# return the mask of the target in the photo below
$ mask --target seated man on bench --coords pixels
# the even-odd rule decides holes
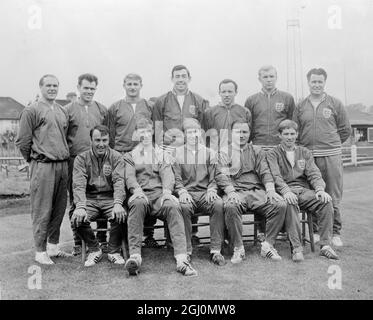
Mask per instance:
[[[122,205],[125,198],[124,179],[124,161],[121,154],[113,149],[109,148],[109,131],[107,127],[102,125],[97,125],[90,132],[92,148],[80,154],[75,158],[73,172],[73,192],[76,208],[71,218],[73,223],[77,224],[77,234],[87,243],[89,250],[89,254],[85,263],[86,268],[92,266],[101,260],[103,254],[98,241],[95,236],[89,223],[95,220],[101,216],[108,218],[111,226],[110,231],[108,260],[116,264],[124,264],[125,262],[120,253],[124,225],[126,213]]]
[[[173,166],[175,177],[175,190],[179,197],[180,204],[184,220],[188,255],[191,261],[192,249],[192,218],[197,211],[210,214],[210,233],[211,237],[210,252],[211,261],[215,264],[221,266],[226,264],[224,256],[220,253],[224,239],[224,205],[222,200],[218,194],[218,187],[215,177],[220,175],[219,186],[222,190],[229,191],[229,185],[232,190],[228,178],[223,176],[217,162],[217,154],[212,150],[201,143],[201,127],[198,121],[192,118],[186,118],[183,124],[183,128],[186,141],[185,145],[176,148],[176,154]]]
[[[151,120],[143,118],[137,121],[136,126],[135,136],[140,142],[133,150],[125,155],[126,167],[126,181],[127,187],[132,195],[128,201],[129,214],[128,215],[128,236],[130,257],[127,261],[125,266],[130,275],[137,275],[139,271],[142,262],[141,253],[144,219],[146,215],[151,215],[167,222],[174,250],[174,254],[177,265],[177,271],[186,276],[196,276],[197,272],[192,267],[187,258],[186,242],[184,224],[178,199],[172,195],[174,187],[175,181],[171,166],[171,161],[167,161],[166,157],[167,155],[160,150],[155,148],[152,143],[153,127]]]
[[[281,143],[273,149],[267,152],[267,161],[275,181],[276,188],[282,195],[287,202],[290,210],[298,213],[299,208],[317,216],[319,222],[320,240],[320,255],[332,259],[338,259],[337,255],[330,245],[332,237],[333,213],[332,199],[330,195],[325,192],[325,183],[322,178],[321,173],[314,161],[311,151],[304,147],[294,145],[298,136],[298,124],[291,120],[283,120],[279,125],[278,129]],[[293,246],[296,246],[302,249],[300,241],[301,235],[301,228],[299,219],[293,219],[292,222],[286,221],[287,229],[296,230],[294,234],[288,232],[289,238]],[[299,261],[303,260],[302,250],[297,253],[293,251],[293,260]],[[292,229],[289,223],[294,223]]]

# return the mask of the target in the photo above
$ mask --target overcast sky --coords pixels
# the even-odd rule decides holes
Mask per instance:
[[[239,91],[237,102],[243,104],[246,97],[258,91],[260,87],[257,77],[257,70],[261,65],[272,64],[278,68],[278,89],[287,90],[287,59],[288,35],[286,25],[288,19],[299,18],[303,67],[304,93],[308,93],[305,74],[311,67],[324,67],[328,73],[327,92],[345,101],[344,74],[346,81],[347,102],[373,105],[372,75],[373,74],[373,0],[310,0],[306,1],[282,0],[251,1],[247,0],[82,0],[49,0],[42,1],[0,0],[0,7],[2,15],[0,22],[0,96],[9,96],[25,104],[39,92],[38,80],[45,73],[55,74],[60,80],[59,98],[64,98],[67,92],[76,90],[77,77],[82,73],[91,72],[98,76],[99,84],[95,99],[108,106],[124,96],[122,85],[124,75],[131,72],[139,73],[143,78],[142,97],[147,98],[163,94],[171,88],[170,75],[171,68],[178,63],[189,67],[192,77],[190,88],[215,104],[218,100],[218,82],[226,77],[238,81]]]

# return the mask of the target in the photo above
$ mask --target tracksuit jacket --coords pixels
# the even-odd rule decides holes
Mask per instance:
[[[176,148],[176,161],[174,162],[172,167],[175,174],[175,190],[179,195],[185,192],[205,192],[208,190],[213,190],[218,191],[217,181],[219,181],[219,187],[224,190],[230,185],[227,177],[223,175],[218,164],[217,155],[210,149],[201,144],[198,144],[197,159],[195,159],[195,154],[186,145]],[[196,161],[189,161],[192,159]]]
[[[66,136],[68,125],[68,116],[66,110],[60,105],[54,102],[52,107],[42,101],[38,101],[24,109],[21,114],[18,136],[17,135],[16,143],[25,160],[29,162],[33,159],[39,162],[44,162],[63,161],[69,159],[69,151]]]
[[[169,162],[163,161],[163,157],[160,151],[153,148],[153,159],[152,163],[141,163],[142,151],[139,145],[133,150],[123,156],[126,163],[126,185],[131,194],[132,194],[138,190],[142,190],[147,196],[149,200],[153,200],[159,197],[165,189],[172,191],[174,190],[175,180],[174,175]]]
[[[299,129],[299,134],[298,138],[299,144],[310,149],[315,157],[331,156],[341,154],[341,144],[347,140],[351,133],[351,128],[346,111],[342,103],[337,99],[329,95],[325,94],[321,102],[317,107],[316,110],[308,97],[299,103],[294,111],[293,120],[298,123]]]
[[[233,104],[232,106],[228,107],[220,103],[220,104],[209,109],[206,113],[207,130],[213,128],[217,130],[219,135],[220,129],[226,129],[231,130],[233,122],[240,120],[247,122],[251,128],[252,117],[250,111],[241,106],[237,104]]]
[[[157,136],[158,127],[157,129],[157,122],[162,122],[163,126],[159,128],[163,130],[163,134],[170,129],[176,128],[183,132],[183,118],[194,118],[200,122],[202,129],[205,129],[205,112],[208,108],[208,101],[196,94],[190,91],[186,93],[183,106],[180,106],[175,92],[174,91],[170,91],[158,98],[153,109],[153,119],[155,128],[156,140],[157,144],[161,145],[162,136]],[[164,144],[169,145],[172,141],[165,141]]]
[[[110,140],[110,147],[121,153],[130,151],[139,143],[135,139],[134,141],[133,136],[135,130],[137,119],[144,118],[151,119],[152,114],[152,110],[146,100],[142,99],[137,102],[135,110],[135,114],[131,104],[124,99],[121,99],[110,106],[108,113],[109,118]]]
[[[274,184],[272,175],[270,171],[265,157],[265,153],[260,147],[254,146],[249,142],[240,152],[240,159],[238,163],[238,168],[232,168],[233,170],[230,176],[230,182],[236,191],[242,191],[256,189],[260,189],[265,190],[264,186],[268,183]],[[230,191],[228,186],[226,193]],[[234,166],[234,162],[232,158],[232,163]]]
[[[262,90],[246,99],[245,106],[251,112],[252,118],[251,139],[252,143],[256,145],[270,146],[274,146],[280,143],[280,140],[278,136],[278,127],[280,122],[286,119],[292,119],[294,109],[295,105],[293,97],[288,93],[276,89],[269,94],[268,94]]]
[[[100,103],[94,101],[89,105],[84,105],[80,100],[69,103],[69,104],[65,106],[69,119],[69,125],[67,133],[67,140],[70,152],[70,156],[74,157],[80,153],[91,148],[90,130],[97,125],[108,125],[108,112],[106,107]]]
[[[109,148],[103,158],[100,158],[95,155],[92,149],[86,151],[78,155],[75,159],[73,173],[73,183],[74,201],[76,205],[76,208],[86,208],[86,200],[89,199],[106,199],[104,200],[114,199],[114,203],[122,204],[126,197],[124,180],[125,170],[124,163],[121,153]]]
[[[292,190],[289,188],[299,186],[304,188],[316,190],[316,192],[321,190],[324,191],[325,187],[325,183],[322,178],[321,173],[314,161],[311,151],[304,147],[296,146],[294,152],[294,157],[295,163],[293,168],[286,156],[286,152],[282,145],[279,145],[266,153],[267,161],[275,182],[276,189],[283,195]]]

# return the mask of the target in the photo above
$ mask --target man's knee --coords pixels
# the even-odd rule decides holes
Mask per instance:
[[[132,208],[137,209],[142,209],[146,208],[147,204],[147,201],[143,198],[136,198],[130,203],[129,204],[129,208],[132,209]],[[129,210],[132,211],[134,210]]]
[[[241,215],[241,211],[236,203],[228,202],[227,201],[224,205],[224,211],[226,220],[228,220],[232,219]]]
[[[181,213],[182,211],[183,216],[192,216],[193,212],[194,212],[193,207],[194,206],[190,203],[180,203]]]
[[[216,212],[221,213],[219,212],[223,213],[224,209],[224,203],[222,199],[221,198],[217,198],[219,199],[216,199],[213,205],[213,213],[218,213]]]

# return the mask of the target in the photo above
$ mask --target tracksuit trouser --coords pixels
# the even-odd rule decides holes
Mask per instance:
[[[341,217],[340,204],[342,198],[343,190],[343,170],[342,155],[335,155],[333,156],[319,157],[315,157],[315,162],[321,172],[323,180],[325,181],[326,185],[325,191],[332,197],[333,207],[333,234],[340,235],[341,230],[342,226],[342,221]]]
[[[180,203],[181,208],[184,221],[187,246],[187,253],[190,254],[192,253],[192,244],[191,240],[192,234],[192,217],[197,215],[199,213],[203,213],[207,212],[210,217],[210,236],[211,240],[210,247],[210,251],[218,251],[220,252],[222,244],[224,240],[224,206],[223,201],[220,197],[212,202],[208,204],[205,198],[207,192],[189,192],[189,193],[193,199],[194,203]]]
[[[67,202],[67,191],[68,165],[67,161],[53,162],[38,162],[32,159],[30,166],[30,191],[31,211],[33,234],[36,250],[38,252],[46,251],[46,247],[47,241],[52,244],[59,244],[60,228],[66,208]]]
[[[75,156],[71,156],[69,159],[68,164],[68,180],[69,202],[69,218],[70,222],[75,209],[75,206],[73,196],[72,178],[73,174],[73,166],[75,158]],[[71,222],[70,225],[71,225],[71,229],[73,233],[74,245],[77,246],[81,246],[82,243],[80,238],[77,234],[76,232],[76,228],[75,224]],[[97,237],[100,243],[101,242],[105,242],[107,241],[106,232],[101,232],[101,231],[97,233]],[[107,222],[105,221],[100,221],[96,223],[98,223],[98,227],[101,228],[107,228]]]
[[[227,196],[224,197],[225,215],[225,220],[230,240],[234,247],[234,248],[238,248],[243,245],[242,236],[242,215],[248,211],[252,211],[261,215],[266,218],[266,241],[272,245],[274,245],[277,236],[284,224],[286,215],[287,205],[285,201],[275,201],[271,204],[269,200],[266,196],[266,192],[261,189],[251,189],[253,190],[239,191],[238,193],[240,197],[241,203],[240,205],[227,201]]]
[[[112,199],[99,199],[94,200],[90,199],[87,199],[86,204],[86,208],[88,219],[88,221],[80,224],[76,229],[77,235],[81,236],[87,244],[88,247],[91,252],[97,251],[100,249],[98,241],[89,223],[95,221],[99,218],[106,219],[110,221],[110,227],[108,248],[108,252],[111,254],[120,252],[121,244],[124,234],[124,229],[125,225],[123,223],[119,223],[115,220],[112,220],[112,212],[114,204]],[[106,237],[106,232],[102,230],[105,234]]]
[[[311,214],[316,217],[319,223],[320,246],[330,245],[332,235],[333,215],[333,211],[332,202],[324,203],[317,199],[316,199],[314,191],[306,188],[300,187],[290,187],[292,192],[297,195],[298,199],[298,203],[300,210],[305,211],[309,214]],[[298,238],[298,234],[300,239],[301,232],[301,228],[299,219],[298,214],[299,211],[297,207],[293,205],[289,205],[290,210],[293,210],[298,218],[296,221],[297,227],[293,227],[292,230],[296,229],[296,233],[290,232],[288,231],[290,242],[295,241],[294,238]]]
[[[149,199],[149,203],[143,198],[137,198],[129,203],[128,204],[129,211],[128,216],[128,238],[130,255],[137,254],[141,255],[142,239],[143,229],[145,216],[148,215],[154,216],[161,220],[166,221],[167,223],[174,249],[174,255],[183,254],[187,253],[186,247],[185,228],[180,206],[169,200],[164,201],[161,207],[161,195],[153,200]]]

